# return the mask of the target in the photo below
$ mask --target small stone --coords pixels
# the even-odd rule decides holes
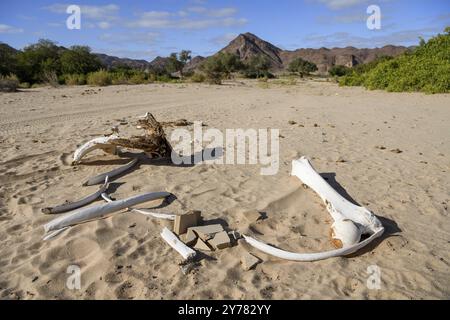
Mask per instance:
[[[227,232],[225,231],[223,231],[216,234],[213,239],[208,242],[211,245],[215,248],[218,249],[223,249],[227,248],[231,246],[231,242],[230,237],[229,237]]]
[[[294,125],[298,123],[292,120],[291,120],[287,122],[289,123],[287,124]]]
[[[174,232],[179,235],[185,234],[187,231],[189,227],[197,226],[199,224],[201,216],[201,212],[199,211],[191,211],[186,214],[182,215],[176,217],[174,225]]]
[[[203,226],[191,227],[187,230],[191,230],[196,233],[198,237],[202,239],[203,241],[207,241],[213,238],[215,234],[224,231],[223,227],[219,224],[214,224],[216,225],[209,225]]]
[[[398,154],[402,153],[403,151],[397,148],[398,149],[394,149],[390,151],[392,152]]]
[[[262,219],[262,217],[259,211],[255,210],[249,210],[243,214],[246,220],[248,220],[250,222],[255,222],[261,219]]]
[[[198,238],[196,243],[194,247],[196,249],[202,251],[212,251],[211,249],[202,239]]]
[[[195,232],[193,230],[189,229],[188,229],[187,233],[184,239],[184,243],[189,246],[193,245],[195,242],[197,238],[197,236]]]
[[[241,258],[241,264],[244,270],[247,271],[248,271],[256,267],[256,265],[260,263],[261,261],[260,259],[252,254],[251,254],[247,252]]]

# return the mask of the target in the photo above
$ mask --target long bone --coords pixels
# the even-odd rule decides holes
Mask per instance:
[[[141,209],[129,208],[130,211],[133,212],[160,219],[162,219],[174,221],[176,217],[176,215],[170,214],[157,213],[149,211],[150,210]],[[101,196],[106,202],[111,202],[113,201],[109,196],[107,193],[102,193]]]
[[[384,228],[378,218],[371,212],[365,208],[355,205],[343,197],[326,182],[314,169],[306,157],[302,157],[301,159],[292,161],[292,175],[297,177],[305,184],[312,189],[321,197],[334,221],[332,228],[332,233],[333,243],[337,246],[342,248],[330,251],[315,253],[295,253],[282,250],[274,247],[248,236],[244,235],[244,239],[252,246],[268,254],[284,259],[296,261],[315,261],[335,257],[349,255],[359,250],[383,234]],[[364,234],[370,234],[368,238],[360,242],[360,237]]]
[[[102,192],[103,193],[107,191],[109,185],[108,181],[109,177],[106,175],[103,179],[104,183],[96,192],[80,200],[73,202],[65,203],[59,206],[43,208],[42,212],[46,214],[56,214],[65,212],[79,208],[90,203],[94,201],[101,196]]]
[[[164,198],[170,196],[171,194],[167,192],[158,192],[156,193],[148,193],[128,198],[86,208],[81,208],[51,221],[44,225],[44,228],[46,233],[66,227],[98,219],[103,218],[115,212],[132,207],[141,203]]]
[[[102,182],[105,178],[107,176],[111,179],[119,175],[128,170],[137,164],[138,160],[138,158],[134,159],[128,163],[111,171],[104,173],[88,179],[87,181],[83,183],[83,186],[90,186],[98,184]]]

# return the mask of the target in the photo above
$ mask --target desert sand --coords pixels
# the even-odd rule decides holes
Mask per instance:
[[[306,81],[291,86],[271,84],[266,89],[257,82],[232,81],[221,86],[201,84],[154,84],[133,86],[40,88],[0,94],[0,299],[363,299],[448,299],[450,295],[450,224],[449,220],[450,192],[450,95],[427,95],[416,93],[391,93],[354,88],[341,88],[330,82]],[[110,193],[119,199],[140,193],[165,190],[177,196],[169,205],[143,204],[145,209],[156,205],[158,212],[182,214],[190,210],[201,210],[205,220],[225,222],[230,229],[254,233],[260,239],[291,251],[310,252],[332,249],[329,237],[330,217],[318,196],[290,175],[291,161],[304,155],[310,158],[315,168],[339,191],[377,214],[387,229],[385,235],[367,248],[351,256],[316,262],[289,262],[265,255],[241,242],[233,247],[207,254],[197,269],[185,276],[179,269],[180,256],[163,241],[159,234],[164,226],[170,227],[171,223],[130,212],[120,212],[108,218],[75,226],[51,241],[42,241],[44,224],[55,217],[41,213],[41,208],[80,198],[95,191],[98,187],[81,187],[82,182],[87,178],[126,163],[126,159],[96,151],[79,166],[70,166],[73,151],[82,143],[108,132],[118,123],[121,131],[133,130],[134,119],[150,111],[160,122],[184,118],[190,121],[203,121],[210,128],[280,128],[280,171],[274,176],[260,176],[260,165],[212,165],[176,166],[160,161],[148,161],[112,182]],[[81,290],[70,290],[66,285],[67,269],[71,264],[81,267]],[[254,270],[243,271],[239,258],[247,249],[263,260]],[[381,283],[379,291],[367,287],[369,266],[379,266]],[[266,219],[249,225],[243,214],[248,209],[257,209],[266,214]]]

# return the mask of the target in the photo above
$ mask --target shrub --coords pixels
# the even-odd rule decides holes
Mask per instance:
[[[200,73],[195,73],[191,76],[190,80],[193,82],[197,83],[201,83],[205,81],[206,79],[205,75],[204,75]]]
[[[361,69],[353,71],[350,75],[343,77],[340,82],[341,85],[362,85],[369,89],[379,89],[398,92],[403,91],[419,91],[429,93],[450,93],[450,29],[446,29],[446,33],[438,35],[432,38],[427,42],[421,41],[420,45],[412,52],[407,52],[393,59],[383,59],[369,66],[361,67]]]
[[[275,77],[269,72],[270,67],[271,69],[271,64],[269,59],[264,55],[260,54],[260,55],[253,56],[246,64],[243,74],[246,78],[252,78],[252,79],[265,77],[263,78],[271,78]]]
[[[16,91],[19,86],[19,81],[16,75],[12,75],[4,76],[0,75],[0,92],[12,92]]]
[[[77,85],[82,85],[86,84],[86,76],[83,74],[67,74],[69,75],[64,75],[65,84],[72,86]]]
[[[351,73],[351,69],[345,66],[341,65],[335,65],[328,71],[331,76],[336,77],[341,77],[350,73]]]
[[[129,77],[127,73],[128,72],[124,72],[120,71],[122,72],[110,72],[111,82],[114,85],[120,85],[129,84]]]
[[[102,69],[102,70],[94,72],[88,74],[87,79],[87,84],[93,86],[107,86],[111,84],[112,83],[112,79],[111,74],[106,71],[107,70]]]
[[[318,70],[317,66],[315,64],[308,61],[304,60],[301,58],[297,58],[290,62],[290,63],[288,67],[288,70],[293,73],[297,73],[303,78],[304,76],[309,74]]]
[[[136,73],[130,77],[129,82],[131,84],[143,84],[147,82],[146,77],[146,75],[142,72],[138,72]]]

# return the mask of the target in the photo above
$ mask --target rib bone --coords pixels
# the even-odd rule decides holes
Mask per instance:
[[[125,165],[108,172],[98,175],[89,179],[85,182],[84,181],[83,186],[90,186],[98,184],[104,181],[105,177],[107,176],[111,179],[119,175],[136,165],[138,161],[137,157],[136,159],[134,159],[130,162]]]
[[[98,219],[103,218],[113,213],[139,204],[145,202],[165,198],[171,195],[169,192],[159,192],[157,193],[149,193],[136,196],[121,200],[113,201],[109,203],[94,206],[77,210],[55,219],[44,225],[45,232],[48,232],[70,226]]]
[[[65,203],[65,204],[54,207],[42,208],[42,212],[46,214],[56,214],[65,212],[79,208],[92,202],[99,198],[102,193],[106,192],[106,189],[107,191],[109,185],[108,181],[109,177],[105,176],[106,177],[103,177],[104,184],[95,193],[84,198],[78,201],[70,203]]]
[[[139,213],[147,216],[151,216],[155,218],[162,219],[164,219],[174,221],[176,217],[176,215],[168,214],[157,213],[151,212],[147,210],[141,209],[136,209],[132,208],[134,209],[129,209],[133,212]],[[101,195],[104,200],[108,202],[112,202],[113,201],[106,193],[102,193]]]
[[[332,228],[332,237],[342,248],[330,251],[315,253],[294,253],[282,250],[266,244],[255,239],[244,235],[245,240],[251,245],[260,250],[268,254],[284,259],[299,261],[315,261],[340,256],[344,256],[355,252],[362,248],[383,234],[384,228],[378,218],[371,212],[365,208],[355,205],[344,198],[325,181],[313,168],[307,158],[303,157],[301,159],[292,161],[292,175],[297,176],[301,181],[312,189],[321,197],[334,221]],[[369,234],[371,237],[359,242],[361,234]]]

